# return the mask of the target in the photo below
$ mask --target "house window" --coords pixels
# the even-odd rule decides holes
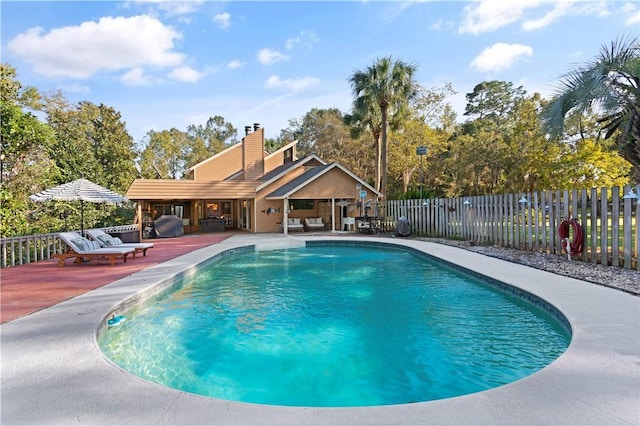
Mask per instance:
[[[209,218],[218,217],[221,215],[220,209],[220,205],[218,201],[208,200],[207,200],[205,204],[205,217]]]
[[[314,208],[314,200],[290,200],[290,210],[313,210]]]
[[[290,148],[283,152],[283,164],[285,164],[289,163],[293,161],[293,148]]]
[[[172,209],[173,205],[167,204],[169,205],[154,205],[153,208],[153,218],[154,220],[158,218],[163,215],[169,215],[173,214]]]

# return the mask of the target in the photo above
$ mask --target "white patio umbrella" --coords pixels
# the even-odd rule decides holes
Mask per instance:
[[[128,198],[90,181],[86,179],[81,178],[68,183],[56,186],[30,196],[29,199],[34,202],[63,201],[80,201],[81,205],[81,230],[83,236],[84,234],[84,202],[99,203],[107,203],[114,204],[128,201]]]

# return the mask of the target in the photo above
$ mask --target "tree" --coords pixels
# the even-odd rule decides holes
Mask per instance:
[[[291,142],[294,138],[298,140],[297,151],[300,158],[314,153],[327,162],[338,162],[368,182],[373,183],[374,168],[373,154],[361,137],[352,137],[349,126],[345,122],[342,112],[336,108],[320,109],[313,108],[300,119],[291,119],[289,123],[291,127],[281,131],[278,139],[282,144]]]
[[[410,107],[413,113],[426,124],[433,129],[440,129],[451,132],[455,129],[457,115],[450,103],[447,101],[447,97],[457,94],[450,83],[446,83],[442,88],[435,87],[427,89],[417,84],[416,96],[410,101]]]
[[[417,85],[413,78],[418,66],[412,64],[408,64],[398,60],[394,61],[391,56],[379,59],[371,66],[367,67],[364,71],[356,70],[349,80],[352,87],[352,91],[355,98],[353,105],[354,115],[359,117],[364,122],[374,122],[379,111],[380,117],[380,147],[379,151],[380,179],[379,191],[385,196],[387,191],[387,177],[388,149],[387,132],[389,127],[398,128],[403,119],[408,115],[408,110],[409,101],[415,96]]]
[[[558,93],[543,112],[543,119],[545,127],[552,137],[561,137],[567,116],[573,114],[581,115],[594,107],[600,114],[599,122],[605,139],[614,137],[618,152],[634,167],[633,180],[640,183],[640,39],[636,37],[622,37],[608,45],[603,45],[600,54],[592,61],[565,74],[559,84]]]
[[[44,108],[47,114],[47,121],[56,134],[56,141],[48,154],[54,159],[62,174],[60,184],[83,177],[117,192],[124,193],[136,175],[135,164],[136,151],[133,139],[129,134],[119,112],[112,108],[103,104],[97,105],[87,101],[80,102],[76,105],[70,105],[62,94],[58,92],[45,98]]]
[[[412,182],[417,181],[419,185],[424,184],[425,164],[425,158],[419,156],[416,151],[419,146],[428,146],[428,143],[432,138],[431,134],[432,130],[419,119],[412,119],[406,123],[402,132],[390,132],[389,137],[393,142],[389,147],[389,171],[392,177],[402,184],[402,193],[407,193]],[[413,179],[417,171],[418,179]]]
[[[230,123],[226,122],[222,116],[215,116],[209,118],[204,126],[200,125],[189,125],[187,128],[187,134],[191,141],[190,146],[186,147],[185,156],[186,168],[190,167],[222,151],[233,144],[237,143],[237,129]]]
[[[336,108],[324,109],[313,108],[308,112],[299,120],[290,120],[290,123],[296,128],[291,132],[298,135],[298,152],[301,157],[311,154],[315,154],[326,161],[338,161],[341,157],[341,147],[349,136],[349,128],[344,124],[343,119],[342,112]]]
[[[622,186],[628,183],[628,178],[631,167],[630,163],[625,160],[614,150],[607,146],[607,143],[599,143],[590,139],[577,141],[575,148],[569,149],[560,159],[558,178],[562,180],[562,188],[584,188],[603,187]]]
[[[265,151],[270,154],[276,151],[284,146],[284,144],[282,144],[275,138],[265,138]]]
[[[53,161],[49,158],[48,151],[54,140],[54,134],[48,126],[27,110],[41,97],[33,87],[23,87],[17,77],[16,69],[7,64],[0,64],[0,135],[0,237],[8,237],[57,230],[59,223],[54,219],[46,217],[34,221],[33,206],[28,200],[28,196],[40,189],[40,184],[56,182],[59,172]]]
[[[351,127],[350,134],[352,139],[360,139],[366,133],[370,133],[373,139],[373,144],[365,144],[369,151],[373,148],[375,161],[373,186],[378,190],[381,185],[381,145],[380,140],[382,132],[381,114],[376,105],[372,104],[367,105],[360,103],[356,106],[355,104],[352,114],[345,115],[344,120],[345,124]]]
[[[177,179],[181,178],[188,167],[185,153],[189,148],[190,142],[187,134],[177,129],[173,128],[170,130],[164,130],[159,132],[153,131],[149,131],[146,136],[148,140],[147,146],[142,150],[140,161],[141,173],[143,177],[147,178],[170,179]]]
[[[466,93],[467,104],[464,115],[477,119],[488,119],[495,123],[498,123],[505,120],[516,105],[518,101],[522,99],[526,93],[522,86],[514,88],[512,82],[498,81],[493,81],[483,82],[475,86],[472,93]]]
[[[54,141],[47,150],[48,155],[60,172],[57,182],[41,182],[38,191],[55,184],[65,183],[80,178],[85,178],[119,193],[124,193],[137,174],[135,166],[136,151],[133,139],[129,134],[119,112],[104,104],[97,105],[87,101],[82,101],[74,105],[70,104],[60,91],[45,96],[42,108],[47,113],[47,121],[55,135]],[[132,208],[120,209],[116,206],[105,204],[85,204],[84,209],[85,223],[90,225],[97,222],[104,226],[129,221],[132,214]],[[57,209],[63,209],[65,213],[71,213],[67,220],[72,226],[80,227],[80,215],[78,203],[53,202],[45,204],[38,208],[50,216],[57,216]]]
[[[518,106],[524,102],[526,93],[522,87],[514,88],[512,83],[503,81],[486,81],[475,86],[472,93],[466,93],[467,103],[464,114],[470,117],[462,126],[461,133],[452,138],[452,149],[457,159],[450,167],[462,169],[463,173],[457,172],[458,181],[463,193],[474,194],[497,193],[506,186],[505,171],[513,162],[514,151],[509,147],[514,143],[515,129],[520,119]],[[516,150],[515,157],[520,162],[522,155],[518,155]]]

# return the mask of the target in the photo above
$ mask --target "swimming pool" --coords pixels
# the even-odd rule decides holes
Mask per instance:
[[[303,249],[237,253],[212,263],[195,277],[176,282],[170,290],[130,312],[125,323],[100,334],[100,347],[116,364],[148,380],[190,392],[224,399],[279,405],[312,406],[363,406],[397,404],[446,398],[476,392],[517,380],[542,368],[559,356],[569,344],[569,332],[549,312],[550,306],[537,307],[503,290],[502,284],[474,278],[442,263],[408,250],[379,246],[337,246],[332,243]]]

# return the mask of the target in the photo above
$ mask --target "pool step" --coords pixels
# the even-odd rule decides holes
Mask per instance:
[[[265,251],[282,249],[293,248],[301,248],[307,246],[304,240],[297,239],[291,238],[280,238],[282,239],[277,239],[265,241],[260,241],[255,243],[255,251]]]

